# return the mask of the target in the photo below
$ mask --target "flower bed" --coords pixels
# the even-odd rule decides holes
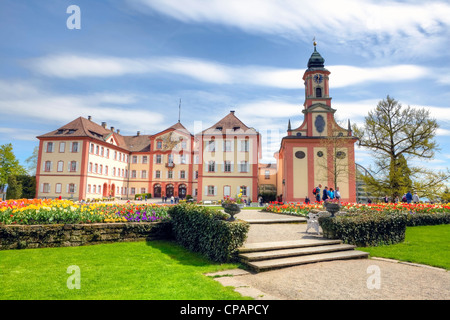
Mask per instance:
[[[26,225],[49,224],[69,224],[102,223],[127,222],[153,222],[159,220],[168,216],[167,213],[168,206],[164,205],[146,204],[126,204],[122,205],[110,203],[78,204],[68,200],[34,199],[32,200],[22,199],[20,200],[11,200],[0,202],[0,225]]]

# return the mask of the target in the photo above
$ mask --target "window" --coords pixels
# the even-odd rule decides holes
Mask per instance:
[[[247,196],[247,187],[245,186],[241,186],[240,188],[242,195],[243,196]]]
[[[156,148],[158,149],[162,149],[162,141],[157,141],[157,145]]]
[[[130,190],[132,195],[136,194],[135,193],[135,188],[133,187],[132,186],[131,190]]]
[[[223,151],[228,152],[232,151],[232,141],[228,140],[224,140],[223,143]]]
[[[186,149],[187,148],[187,144],[186,141],[182,141],[181,143],[181,147],[182,149]]]
[[[209,161],[208,166],[208,172],[215,172],[215,161]]]
[[[108,175],[108,168],[109,170],[108,166],[105,166],[105,170],[104,174],[107,175]]]
[[[99,174],[103,174],[103,165],[100,165],[99,168]]]
[[[72,148],[71,152],[73,153],[77,153],[78,151],[78,142],[73,142],[72,144]]]
[[[55,192],[57,193],[61,193],[62,188],[62,184],[61,183],[57,183],[55,188]]]
[[[96,152],[95,152],[98,156],[99,154],[99,147],[97,144],[96,148]]]
[[[75,193],[75,185],[72,183],[68,185],[68,193]]]
[[[77,162],[75,161],[71,161],[69,164],[69,171],[72,172],[76,172],[77,170]]]
[[[112,176],[115,176],[116,174],[116,167],[113,167]]]
[[[141,188],[140,193],[142,194],[146,193],[146,188]]]
[[[136,170],[132,170],[131,178],[136,178]]]
[[[246,161],[241,161],[240,166],[240,172],[247,172],[249,171],[248,162]]]
[[[60,172],[64,171],[63,170],[64,162],[62,161],[58,161],[57,167],[57,171]]]
[[[117,160],[117,151],[114,151],[114,160]]]
[[[316,90],[316,97],[318,98],[322,97],[322,89],[319,87],[317,87]]]
[[[173,154],[169,154],[168,157],[168,162],[169,164],[173,164]]]
[[[60,153],[64,153],[65,151],[65,142],[60,142],[59,145],[59,151]]]
[[[51,170],[52,164],[51,166],[51,161],[47,161],[46,160],[45,165],[44,171],[46,172],[50,172]]]
[[[109,158],[109,154],[110,150],[108,149],[106,149],[106,157]]]
[[[101,147],[100,155],[103,156],[104,156],[104,147]]]
[[[50,191],[50,184],[48,183],[44,183],[43,186],[43,192],[45,193],[49,193]]]
[[[231,172],[232,170],[231,165],[231,161],[224,161],[224,172]]]
[[[184,155],[180,155],[180,163],[182,164],[186,164],[186,155],[182,154]]]
[[[54,146],[53,142],[48,142],[47,145],[47,153],[51,153],[53,152],[53,148]]]
[[[100,195],[101,191],[101,185],[98,185],[98,192]]]
[[[156,171],[155,172],[155,178],[158,178],[158,180],[161,176],[161,172],[158,170]]]
[[[215,195],[215,187],[213,186],[208,186],[207,189],[207,195]]]
[[[270,179],[270,171],[269,170],[265,170],[265,179]]]
[[[224,197],[229,196],[231,196],[231,186],[224,186]]]
[[[248,152],[249,150],[249,140],[241,140],[241,146],[240,151],[244,152]]]
[[[196,180],[197,178],[198,180],[198,171],[195,171],[195,176],[194,174]]]
[[[180,171],[180,179],[185,179],[185,170],[181,170],[183,171]]]
[[[148,156],[143,156],[142,158],[142,162],[143,164],[147,164],[148,162]]]
[[[96,193],[96,185],[93,185],[92,192],[92,193]]]
[[[94,144],[90,144],[90,153],[94,153]]]
[[[162,162],[162,156],[160,155],[156,155],[156,162],[157,164],[161,164]]]
[[[142,170],[141,173],[141,178],[146,179],[147,177],[147,171],[146,170]]]
[[[138,158],[135,154],[133,157],[132,155],[132,163],[134,164],[138,163]]]
[[[87,193],[91,193],[91,186],[92,185],[88,184],[87,189]]]
[[[173,172],[174,171],[170,170],[168,172],[168,178],[171,179],[173,178]]]
[[[97,173],[98,171],[98,164],[95,164],[94,167],[94,173]]]
[[[88,167],[88,171],[91,172],[92,172],[93,166],[92,162],[90,162]]]
[[[213,140],[209,141],[208,140],[207,146],[208,144],[208,151],[211,152],[215,152],[215,141]]]

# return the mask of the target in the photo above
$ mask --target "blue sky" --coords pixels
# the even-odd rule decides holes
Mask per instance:
[[[233,110],[244,123],[259,130],[263,136],[263,161],[274,161],[272,156],[279,146],[280,139],[286,132],[288,119],[295,128],[303,122],[304,85],[301,79],[313,49],[313,37],[317,42],[317,49],[325,59],[325,66],[330,72],[330,93],[338,121],[360,123],[377,102],[390,95],[405,106],[427,108],[440,125],[436,138],[441,150],[425,165],[436,170],[450,167],[450,3],[446,1],[404,1],[318,0],[314,1],[286,0],[112,0],[97,1],[72,0],[0,0],[0,144],[12,142],[15,154],[23,164],[38,142],[35,136],[54,130],[80,116],[90,116],[98,123],[104,122],[121,130],[122,134],[154,134],[172,125],[178,121],[178,106],[181,98],[181,121],[193,134],[212,125]],[[80,7],[80,29],[69,29],[66,24],[72,13],[66,13],[70,4]],[[358,148],[356,161],[366,167],[371,163],[371,153]]]

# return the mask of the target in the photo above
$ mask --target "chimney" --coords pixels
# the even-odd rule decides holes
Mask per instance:
[[[234,114],[236,112],[233,110],[231,110],[230,113]]]
[[[112,126],[110,130],[111,130],[113,133],[115,128],[113,127]]]
[[[102,122],[102,127],[106,129],[107,123],[106,122]]]
[[[140,136],[140,131],[137,131],[137,136]]]
[[[88,120],[91,121],[92,117],[90,116],[88,116]]]

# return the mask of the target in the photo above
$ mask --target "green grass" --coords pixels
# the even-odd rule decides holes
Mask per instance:
[[[239,267],[235,264],[215,264],[197,254],[189,252],[174,243],[165,241],[153,241],[106,244],[77,247],[51,248],[0,251],[0,299],[33,300],[94,300],[131,300],[217,300],[244,299],[239,293],[234,292],[232,287],[226,287],[202,274]],[[67,273],[68,266],[77,265],[80,269],[81,289],[68,289],[67,282],[72,273]]]
[[[398,244],[375,247],[360,247],[358,250],[369,252],[370,256],[388,258],[404,261],[428,265],[443,268],[450,270],[450,225],[446,224],[447,225],[425,226],[407,227],[404,242]]]

